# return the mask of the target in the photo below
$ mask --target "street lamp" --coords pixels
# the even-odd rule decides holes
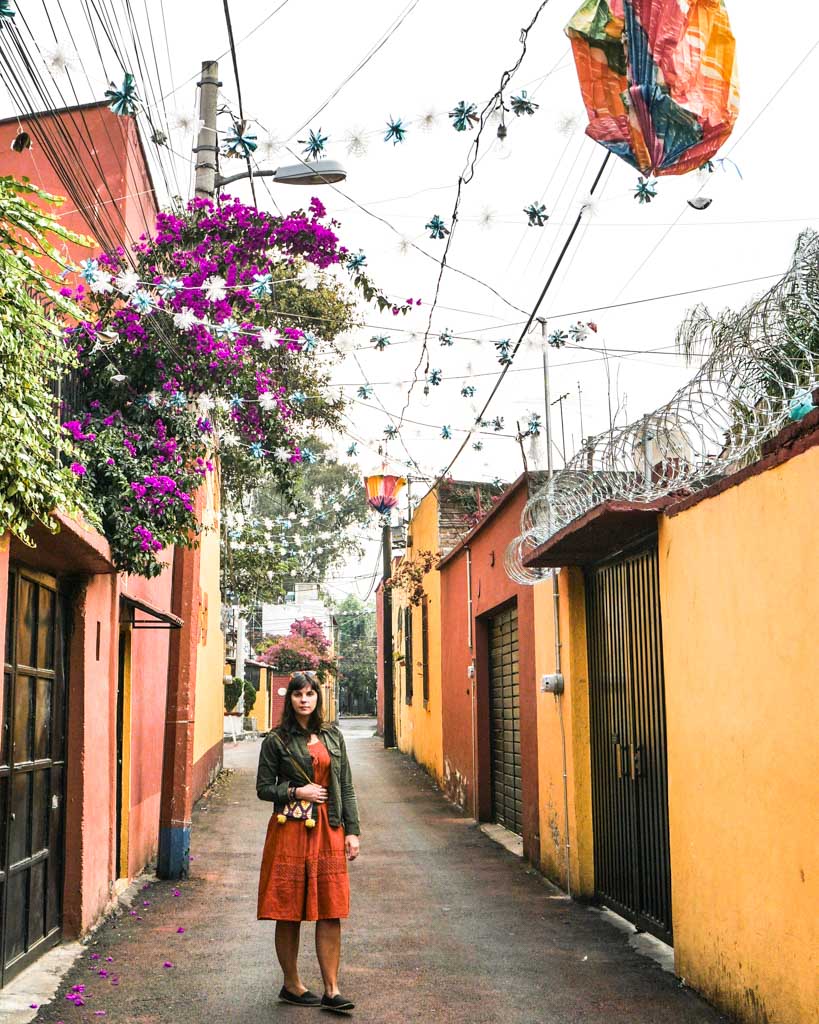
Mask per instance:
[[[275,183],[295,185],[317,186],[340,182],[346,180],[347,172],[339,162],[334,160],[324,159],[309,163],[305,162],[283,166],[274,170],[262,169],[253,171],[253,177],[272,177]],[[247,170],[228,176],[217,175],[215,181],[217,188],[250,176]]]
[[[386,582],[391,578],[392,560],[391,527],[391,513],[398,501],[398,495],[408,481],[403,477],[381,473],[365,477],[367,503],[380,514],[382,529],[382,565],[383,649],[382,653],[384,714],[384,748],[395,747],[394,700],[392,618],[392,593]]]

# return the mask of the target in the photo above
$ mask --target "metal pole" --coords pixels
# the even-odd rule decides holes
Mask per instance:
[[[382,547],[383,561],[382,565],[383,643],[383,656],[384,732],[384,748],[395,747],[394,694],[393,665],[392,590],[385,583],[391,578],[392,556],[390,514],[386,512],[382,528]]]
[[[218,143],[216,128],[218,90],[221,85],[218,76],[218,61],[203,61],[201,77],[198,86],[200,90],[199,109],[199,117],[201,125],[194,153],[196,154],[195,175],[195,193],[196,197],[213,198],[215,191],[217,165]]]
[[[237,616],[236,637],[235,678],[243,681],[245,676],[245,653],[246,631],[246,622],[241,607],[237,606],[236,611]],[[237,704],[237,709],[243,717],[244,715],[244,687],[242,686]]]
[[[545,425],[547,448],[547,470],[548,478],[551,479],[553,472],[552,439],[551,424],[551,412],[547,336],[546,338],[547,321],[543,318],[538,318],[541,325],[544,392],[545,404]]]

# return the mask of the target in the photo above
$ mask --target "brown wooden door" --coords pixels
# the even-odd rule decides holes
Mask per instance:
[[[3,728],[0,740],[0,984],[4,984],[60,938],[63,877],[63,852],[66,684],[62,638],[62,608],[56,579],[13,566],[9,574],[8,614],[3,681]]]
[[[516,834],[522,834],[522,815],[518,633],[517,607],[513,606],[489,619],[489,679],[491,718],[491,771],[494,820]]]
[[[590,701],[595,888],[601,902],[667,942],[672,942],[671,890],[668,818],[666,733],[658,559],[656,542],[586,572],[586,598]]]

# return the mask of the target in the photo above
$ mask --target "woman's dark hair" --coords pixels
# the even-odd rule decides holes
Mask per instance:
[[[323,721],[323,703],[321,685],[315,672],[309,671],[298,671],[291,674],[284,701],[284,705],[278,729],[289,736],[296,734],[302,731],[295,714],[291,698],[293,692],[309,687],[317,694],[316,706],[308,721],[307,732],[318,733]]]

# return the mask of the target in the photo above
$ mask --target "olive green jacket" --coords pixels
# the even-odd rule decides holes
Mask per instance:
[[[256,785],[258,799],[274,802],[274,814],[288,802],[288,785],[292,783],[299,787],[313,781],[312,761],[307,748],[306,736],[298,733],[289,739],[286,753],[283,738],[278,730],[272,730],[264,739],[261,747]],[[357,805],[344,738],[338,726],[326,723],[321,726],[320,737],[331,757],[331,769],[328,805],[329,822],[332,827],[343,825],[346,834],[360,835],[360,829]],[[294,767],[294,761],[301,769]]]

